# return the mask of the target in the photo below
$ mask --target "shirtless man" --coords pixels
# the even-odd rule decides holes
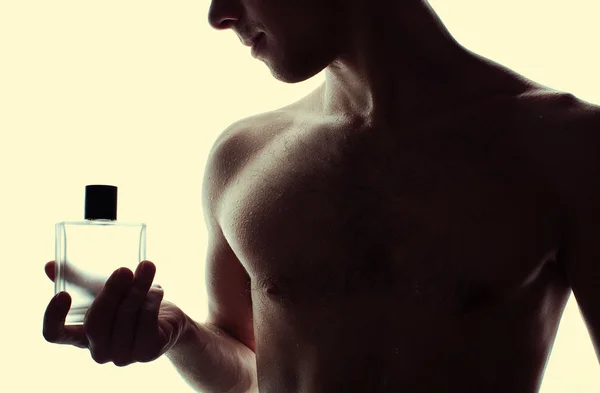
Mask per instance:
[[[281,82],[297,83],[326,70],[326,82],[308,96],[288,106],[236,122],[221,134],[210,153],[205,174],[203,204],[209,235],[207,262],[208,320],[196,323],[150,288],[156,267],[145,261],[134,274],[126,268],[115,272],[92,306],[82,327],[63,327],[69,296],[53,297],[46,312],[43,332],[48,341],[88,347],[96,361],[125,365],[137,361],[150,361],[165,353],[192,387],[206,393],[266,393],[437,392],[537,393],[564,307],[572,290],[581,309],[598,354],[600,332],[600,182],[600,108],[568,94],[551,90],[472,52],[457,43],[424,0],[213,0],[208,19],[215,29],[232,29],[246,45],[259,37],[253,52]],[[53,278],[52,262],[47,265],[48,275]]]

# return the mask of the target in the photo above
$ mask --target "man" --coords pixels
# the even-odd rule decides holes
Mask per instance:
[[[207,265],[209,316],[205,323],[194,322],[150,285],[156,269],[151,262],[142,262],[135,274],[125,268],[115,272],[94,302],[82,327],[63,327],[70,300],[65,295],[52,298],[45,316],[44,335],[50,341],[88,347],[96,361],[125,365],[137,361],[150,361],[165,353],[191,385],[204,393],[345,392],[537,392],[568,295],[572,288],[598,352],[600,324],[600,248],[595,246],[600,233],[600,108],[534,82],[472,52],[457,43],[424,0],[213,0],[208,19],[215,29],[232,29],[246,45],[254,43],[253,55],[264,62],[278,80],[290,83],[303,81],[326,69],[326,82],[308,96],[288,106],[236,122],[221,134],[210,153],[204,180],[204,211],[209,234]],[[47,265],[48,276],[53,279],[53,262]]]

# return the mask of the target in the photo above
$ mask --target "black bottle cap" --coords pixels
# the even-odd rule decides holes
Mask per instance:
[[[86,185],[85,202],[85,220],[101,219],[116,220],[117,218],[117,187],[109,185]]]

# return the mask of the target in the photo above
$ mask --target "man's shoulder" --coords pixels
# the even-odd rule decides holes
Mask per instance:
[[[565,136],[577,137],[579,135],[586,137],[598,137],[600,134],[600,105],[599,105],[574,97],[565,107],[564,116],[565,122],[565,126],[563,130]]]
[[[557,99],[557,102],[542,109],[543,113],[551,122],[544,127],[543,131],[544,141],[554,148],[553,153],[560,154],[555,158],[561,160],[566,164],[575,163],[586,152],[591,153],[590,149],[598,149],[600,145],[600,106],[596,104],[580,99],[571,94],[566,94]]]
[[[279,109],[249,116],[236,121],[227,127],[217,138],[214,144],[215,147],[223,144],[232,145],[240,145],[238,147],[255,148],[287,124],[290,123],[291,116],[288,110]]]
[[[577,186],[582,187],[593,182],[595,187],[599,187],[600,173],[600,106],[583,100],[576,99],[564,110],[564,121],[556,132],[556,143],[561,154],[559,159],[563,164],[565,171],[564,176],[571,177],[575,176],[580,179]],[[600,197],[600,188],[593,191],[597,193],[596,197]]]
[[[560,125],[564,124],[568,125],[574,122],[584,121],[586,119],[590,120],[600,113],[600,106],[584,100],[570,93],[551,90],[539,90],[520,96],[521,100],[525,108],[529,109],[533,112],[542,116],[552,118],[558,127],[557,130],[560,131]]]
[[[580,99],[572,95],[560,96],[560,102],[544,106],[538,114],[546,118],[535,131],[535,139],[531,145],[530,153],[536,162],[543,164],[544,175],[560,197],[562,206],[567,207],[579,204],[585,199],[590,199],[600,198],[600,106]]]
[[[270,112],[262,113],[244,118],[234,122],[218,135],[209,153],[208,161],[206,169],[211,176],[217,176],[220,184],[228,184],[273,138],[290,124],[290,113],[280,110]]]
[[[256,149],[262,147],[270,140],[282,132],[289,129],[301,118],[311,118],[313,112],[319,107],[318,100],[319,94],[325,85],[321,85],[306,96],[299,99],[289,104],[273,110],[249,116],[241,119],[233,123],[219,135],[215,143],[215,146],[221,143],[229,145],[238,145],[243,151]]]
[[[213,145],[212,151],[227,155],[231,158],[248,159],[250,155],[254,155],[260,150],[274,137],[283,130],[289,127],[293,123],[293,118],[289,111],[282,109],[261,113],[249,116],[236,121],[230,125],[218,136]]]
[[[572,94],[553,91],[540,91],[519,97],[517,101],[517,114],[514,118],[518,123],[519,137],[531,142],[537,150],[542,152],[552,160],[562,158],[577,151],[576,145],[591,142],[600,136],[600,106],[581,99]]]

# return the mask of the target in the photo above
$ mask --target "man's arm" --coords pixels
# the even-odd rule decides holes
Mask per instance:
[[[573,292],[591,338],[597,358],[600,362],[600,107],[586,103],[582,103],[572,110],[573,117],[569,124],[559,136],[558,156],[552,158],[556,161],[554,173],[562,201],[563,215],[563,240],[558,257],[558,261]]]
[[[258,393],[256,374],[256,357],[254,352],[235,338],[216,326],[209,324],[200,324],[188,317],[188,322],[184,333],[176,345],[165,354],[188,384],[196,391],[204,393]]]
[[[240,151],[244,144],[238,137],[246,122],[239,121],[224,131],[215,143],[208,157],[204,174],[202,199],[204,216],[208,234],[206,265],[206,283],[209,306],[209,314],[205,323],[197,323],[189,318],[182,339],[166,354],[189,385],[202,393],[254,393],[258,391],[253,319],[250,279],[245,269],[228,243],[219,224],[219,208],[224,190],[238,167]]]

